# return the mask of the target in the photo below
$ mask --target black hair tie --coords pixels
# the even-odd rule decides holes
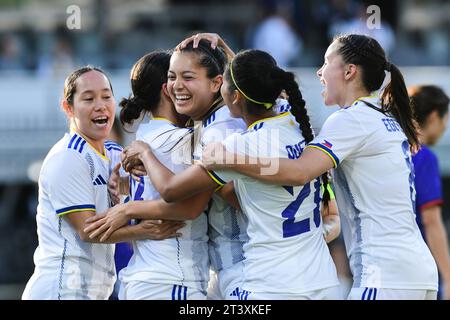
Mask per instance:
[[[391,72],[392,66],[392,64],[387,61],[384,63],[384,70],[387,70],[385,71]]]

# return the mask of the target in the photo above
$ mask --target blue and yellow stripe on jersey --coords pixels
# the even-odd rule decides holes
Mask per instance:
[[[322,144],[318,143],[311,143],[307,145],[306,148],[314,148],[320,150],[329,156],[333,163],[333,167],[336,168],[339,163],[339,158],[335,155],[331,149],[327,147]]]
[[[57,216],[61,216],[67,214],[75,212],[87,211],[91,211],[96,212],[95,205],[89,204],[84,204],[82,205],[77,205],[71,206],[56,210],[56,214]]]
[[[281,118],[289,115],[288,111],[274,116],[258,120],[254,122],[248,126],[247,131],[252,130],[256,131],[262,128],[264,124],[264,122],[269,120]]]
[[[226,182],[220,178],[217,174],[212,171],[207,170],[208,175],[218,184],[218,187],[213,191],[216,192],[226,185],[228,183]]]
[[[73,135],[68,145],[68,149],[73,149],[79,152],[80,154],[83,150],[83,148],[86,143],[90,146],[92,150],[105,160],[110,161],[110,160],[106,155],[105,147],[103,147],[102,153],[98,151],[95,147],[90,144],[85,137],[74,128],[72,126],[71,130],[71,134],[73,134]]]
[[[220,178],[217,174],[212,171],[207,170],[208,175],[220,186],[224,186],[227,182],[226,182]]]
[[[123,147],[118,144],[112,141],[107,140],[107,141],[104,142],[104,147],[109,151],[114,150],[119,151],[123,151]]]
[[[212,124],[216,119],[216,111],[218,110],[215,111],[205,119],[204,119],[202,124],[203,128],[205,128]]]

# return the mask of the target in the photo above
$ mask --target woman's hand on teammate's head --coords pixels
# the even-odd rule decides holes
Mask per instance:
[[[202,154],[201,165],[208,170],[218,169],[223,168],[225,163],[227,159],[231,161],[235,158],[231,154],[227,158],[227,151],[225,147],[222,143],[218,142],[214,142],[209,144],[203,149]]]
[[[178,50],[184,49],[189,43],[193,42],[193,48],[197,48],[200,41],[200,40],[204,39],[210,41],[211,43],[211,49],[215,49],[219,43],[219,41],[223,42],[223,41],[219,35],[215,33],[198,33],[185,39],[177,45],[175,49]]]
[[[174,50],[180,50],[186,47],[189,43],[193,42],[193,48],[197,48],[199,43],[201,39],[208,40],[211,44],[211,48],[215,50],[217,46],[219,46],[224,49],[224,50],[230,62],[235,55],[235,53],[231,49],[220,36],[216,33],[199,33],[185,39],[176,46]]]

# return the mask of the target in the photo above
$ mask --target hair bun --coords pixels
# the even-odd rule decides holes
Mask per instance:
[[[139,118],[142,110],[142,104],[139,103],[139,98],[129,96],[131,97],[127,98],[123,98],[120,102],[119,105],[122,109],[120,113],[121,121],[126,123],[130,123],[134,120]]]

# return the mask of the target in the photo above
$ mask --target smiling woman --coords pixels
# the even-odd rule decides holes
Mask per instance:
[[[115,105],[111,83],[105,74],[99,69],[87,66],[73,72],[65,81],[64,99],[62,104],[70,123],[70,132],[54,145],[45,159],[39,176],[39,204],[37,210],[38,239],[39,243],[34,255],[35,271],[28,283],[21,298],[26,299],[107,299],[111,294],[115,280],[114,259],[114,244],[99,244],[99,238],[90,239],[84,231],[86,219],[98,213],[102,213],[108,209],[111,203],[107,188],[107,183],[111,166],[110,159],[114,148],[105,148],[105,139],[109,134],[114,121]],[[149,230],[142,223],[132,226],[126,226],[115,231],[108,242],[118,242],[145,238]]]
[[[64,94],[63,107],[70,120],[71,129],[77,131],[83,135],[90,144],[94,146],[97,151],[101,153],[104,151],[103,143],[110,132],[114,121],[115,107],[115,103],[112,86],[109,80],[103,72],[99,69],[91,67],[86,67],[73,72],[66,80]],[[73,108],[76,103],[77,107]]]

